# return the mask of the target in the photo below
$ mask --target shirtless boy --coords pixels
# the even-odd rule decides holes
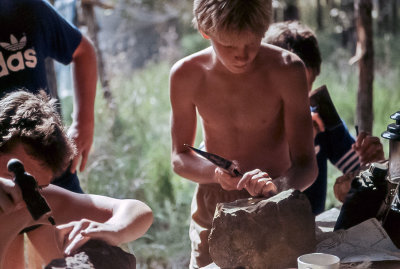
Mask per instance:
[[[172,137],[172,165],[175,172],[185,178],[198,183],[192,206],[192,218],[190,230],[192,248],[190,268],[197,268],[213,263],[209,254],[207,238],[211,227],[216,202],[228,202],[252,196],[263,196],[268,197],[288,188],[303,190],[313,183],[317,172],[312,137],[312,128],[307,89],[307,83],[304,65],[296,55],[275,47],[260,42],[270,23],[271,15],[271,0],[253,0],[249,1],[235,0],[195,0],[194,5],[194,22],[201,34],[211,42],[212,46],[178,61],[172,68],[170,78],[170,94],[172,109],[171,129]],[[206,150],[235,161],[237,168],[243,175],[236,177],[231,173],[215,166],[187,149],[184,144],[193,145],[195,140],[197,116],[197,111],[202,122],[203,136]]]
[[[150,208],[142,202],[132,199],[120,200],[98,195],[77,194],[54,185],[49,185],[50,181],[67,167],[74,155],[75,147],[67,136],[54,106],[54,100],[50,101],[44,92],[37,95],[21,91],[10,94],[0,100],[0,269],[25,269],[24,262],[23,235],[25,231],[32,244],[38,251],[46,264],[55,258],[62,258],[64,254],[69,254],[91,238],[100,239],[112,245],[117,245],[137,239],[145,233],[152,223],[152,213]],[[12,180],[13,176],[7,169],[7,162],[13,158],[19,159],[24,165],[25,170],[35,178],[42,189],[41,193],[46,199],[51,209],[51,214],[59,226],[55,227],[50,225],[47,215],[34,222],[22,199],[21,190]]]

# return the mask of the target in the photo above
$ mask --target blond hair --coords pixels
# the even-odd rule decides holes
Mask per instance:
[[[193,12],[194,16],[193,23],[196,28],[206,34],[212,34],[229,31],[230,32],[240,32],[244,30],[249,30],[258,35],[263,36],[271,22],[272,7],[271,0],[194,0]]]

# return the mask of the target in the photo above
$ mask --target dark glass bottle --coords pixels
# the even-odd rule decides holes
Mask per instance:
[[[377,218],[383,203],[387,195],[387,182],[385,178],[387,173],[387,168],[386,164],[372,163],[368,170],[362,172],[352,181],[350,189],[343,204],[339,215],[335,225],[334,230],[347,229],[371,218]]]
[[[399,111],[390,116],[397,122],[388,125],[387,129],[388,130],[381,134],[383,138],[389,139],[389,163],[388,180],[391,184],[391,188],[389,189],[390,205],[383,219],[383,226],[392,240],[395,245],[400,249],[400,195],[399,191],[400,177],[400,111]]]

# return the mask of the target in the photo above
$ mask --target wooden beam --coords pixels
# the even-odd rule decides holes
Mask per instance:
[[[357,49],[356,56],[352,58],[352,62],[358,61],[359,71],[359,83],[357,95],[356,121],[361,131],[365,131],[372,134],[373,120],[373,91],[374,69],[374,60],[373,35],[372,12],[373,5],[371,0],[355,0],[355,9],[357,32]]]

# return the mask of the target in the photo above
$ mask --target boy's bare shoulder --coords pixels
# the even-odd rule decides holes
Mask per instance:
[[[282,94],[293,96],[297,94],[303,93],[303,91],[297,89],[303,88],[305,93],[307,90],[305,66],[299,57],[293,53],[275,46],[267,44],[263,44],[260,50],[260,55],[261,61],[266,64],[262,66],[264,74],[270,74],[267,77],[271,78],[270,84]]]
[[[212,56],[212,48],[210,47],[183,58],[176,62],[172,67],[170,71],[170,75],[172,79],[181,79],[188,80],[193,82],[192,80],[197,78],[198,79],[202,77],[204,73],[211,68],[212,60],[211,62]]]
[[[260,50],[260,57],[263,63],[265,63],[264,67],[265,67],[271,70],[275,70],[277,72],[293,69],[300,69],[304,68],[304,65],[300,58],[295,54],[289,51],[283,49],[279,47],[273,45],[262,43]]]

